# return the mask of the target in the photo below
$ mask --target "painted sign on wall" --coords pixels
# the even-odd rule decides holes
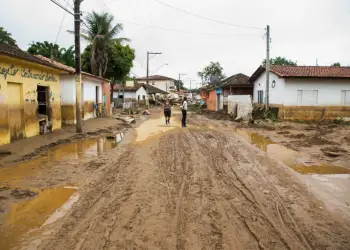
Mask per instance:
[[[21,68],[17,68],[13,65],[12,65],[8,67],[0,67],[0,75],[4,75],[3,76],[6,80],[7,76],[16,76],[17,74],[21,76],[23,78],[29,78],[37,80],[42,80],[46,82],[57,82],[57,79],[55,75],[51,73],[52,74],[42,71],[38,72],[40,71],[35,72],[31,69]]]

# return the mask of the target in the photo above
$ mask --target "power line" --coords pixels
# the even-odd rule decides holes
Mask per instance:
[[[244,36],[259,36],[261,35],[256,35],[250,34],[252,35],[244,34],[218,34],[210,33],[194,32],[181,30],[165,28],[156,26],[149,25],[136,23],[134,22],[119,20],[116,21],[127,23],[140,26],[144,26],[150,28],[160,29],[161,30],[175,32],[180,33],[184,33],[198,35],[218,36],[224,37],[237,36],[235,37]]]
[[[61,6],[63,5],[55,0],[49,0],[64,10],[68,13],[74,16],[74,13],[66,8],[67,7]]]
[[[68,6],[66,7],[70,6],[72,9],[73,11],[74,9],[74,8],[69,2],[69,0],[63,0]]]
[[[56,44],[60,33],[62,28],[63,23],[67,12],[65,10],[63,16],[61,23],[56,37],[54,45],[55,44]],[[69,4],[70,6],[69,1],[70,0],[66,1],[65,2],[67,3],[66,8],[68,7]]]
[[[107,12],[102,2],[100,1],[102,0],[96,0],[96,1],[99,5],[101,9],[103,12]]]
[[[163,5],[181,12],[185,13],[189,15],[195,16],[195,17],[210,21],[218,23],[227,25],[241,28],[254,29],[260,30],[262,28],[257,27],[247,26],[234,24],[221,21],[213,19],[203,16],[198,15],[182,9],[176,7],[160,1],[158,0],[154,0],[157,2]]]

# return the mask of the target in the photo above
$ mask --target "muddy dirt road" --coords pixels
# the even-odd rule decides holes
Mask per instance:
[[[301,184],[296,181],[291,171],[268,158],[266,154],[243,141],[238,135],[213,122],[192,115],[189,120],[190,127],[182,129],[176,121],[168,127],[163,126],[163,120],[155,117],[141,124],[139,128],[132,130],[121,146],[105,154],[102,159],[103,163],[86,181],[80,189],[80,199],[63,219],[48,227],[45,233],[24,243],[24,249],[199,249],[350,249],[350,223],[338,215],[329,213],[320,201],[316,200]]]

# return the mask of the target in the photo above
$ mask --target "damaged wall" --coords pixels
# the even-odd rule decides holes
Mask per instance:
[[[49,87],[49,95],[50,104],[49,109],[52,119],[52,130],[61,128],[61,115],[60,94],[59,71],[51,68],[5,56],[0,56],[0,145],[8,143],[14,140],[34,136],[40,134],[39,123],[37,117],[37,110],[38,106],[37,97],[37,85]]]

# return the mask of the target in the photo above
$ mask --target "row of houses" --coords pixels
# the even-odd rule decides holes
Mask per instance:
[[[270,70],[269,85],[269,101],[270,107],[273,107],[279,118],[287,120],[316,120],[322,118],[328,119],[345,118],[350,118],[350,67],[305,66],[282,66],[272,65]],[[209,85],[201,88],[201,92],[202,98],[206,101],[208,110],[218,110],[227,108],[227,97],[230,95],[250,95],[254,104],[259,105],[265,104],[266,100],[266,68],[260,65],[251,77],[242,74],[238,74],[225,79],[216,85]]]
[[[76,98],[76,92],[75,69],[41,56],[35,56],[16,48],[5,45],[0,45],[0,145],[9,143],[18,139],[34,136],[40,134],[44,127],[53,130],[61,128],[62,123],[73,124],[76,122],[76,114],[75,110]],[[110,107],[110,82],[106,79],[83,72],[81,84],[82,92],[81,99],[83,116],[84,120],[94,117],[94,105],[104,105],[107,115],[109,115]]]
[[[53,130],[61,128],[62,124],[76,124],[76,86],[75,69],[55,61],[39,55],[35,56],[30,54],[15,47],[1,44],[0,47],[0,145],[6,144],[19,139],[31,137],[42,133],[48,130]],[[136,83],[125,87],[121,93],[116,84],[111,92],[111,84],[109,80],[82,71],[81,84],[81,93],[82,115],[84,121],[95,117],[96,113],[96,107],[100,109],[103,107],[107,116],[111,114],[112,98],[119,98],[122,92],[122,98],[129,98],[139,100],[146,100],[149,95],[168,93],[166,90],[173,89],[175,85],[173,79],[159,76],[154,76],[149,78],[149,84],[147,85],[143,78],[137,79]]]

